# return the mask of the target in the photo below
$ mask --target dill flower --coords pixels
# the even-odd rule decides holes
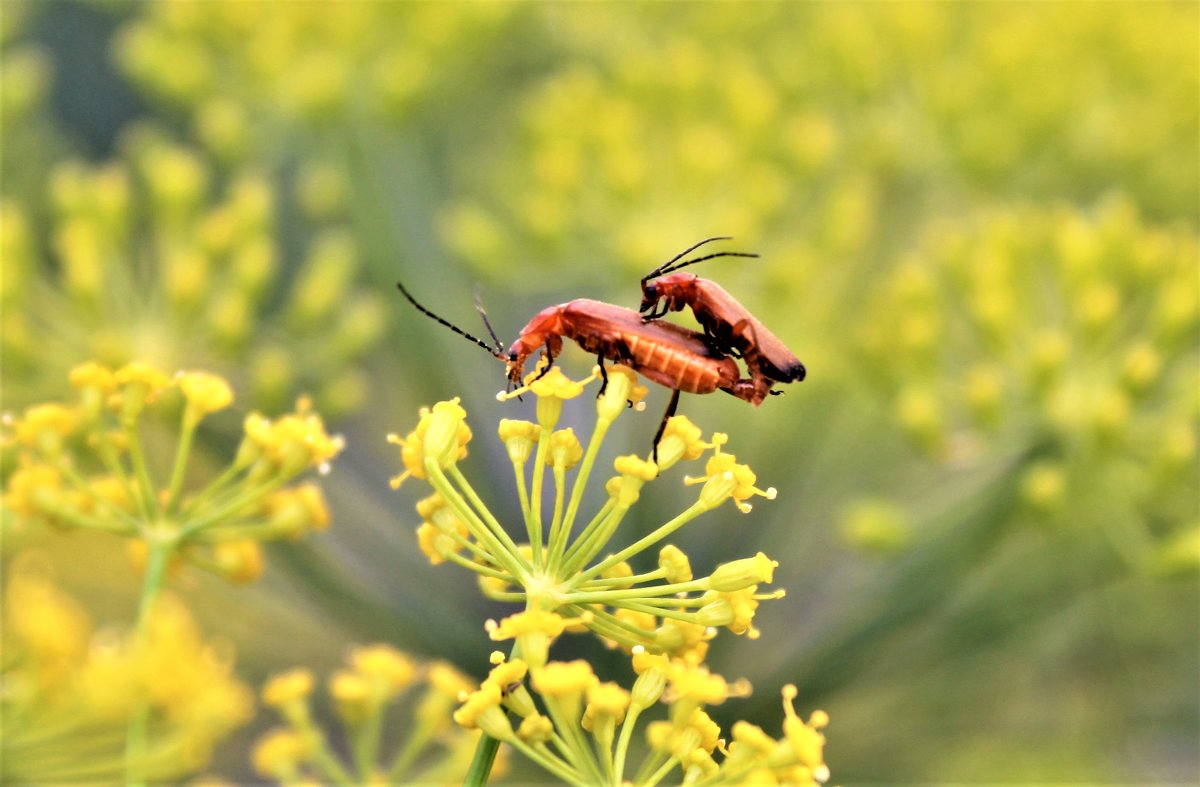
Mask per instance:
[[[757,593],[758,586],[772,582],[774,562],[764,554],[718,567],[711,575],[695,576],[685,554],[663,541],[694,519],[730,500],[745,513],[751,509],[747,500],[756,496],[774,498],[775,489],[758,489],[754,472],[721,449],[729,438],[719,434],[704,442],[699,429],[680,416],[671,419],[665,433],[671,442],[659,455],[668,466],[712,452],[702,476],[684,481],[703,485],[697,500],[665,524],[613,555],[604,552],[645,485],[655,482],[662,468],[649,459],[631,455],[616,457],[606,503],[587,521],[579,511],[606,430],[640,394],[633,372],[616,365],[607,369],[607,387],[596,400],[597,420],[590,440],[582,443],[571,430],[556,430],[564,406],[576,400],[598,373],[580,383],[567,379],[556,366],[546,374],[532,373],[529,384],[503,398],[531,392],[536,398],[537,422],[502,420],[499,432],[511,462],[522,511],[520,528],[505,527],[475,492],[460,466],[472,434],[458,399],[421,410],[419,424],[404,438],[388,437],[400,446],[406,472],[392,481],[395,486],[411,475],[431,485],[436,494],[417,504],[423,523],[417,532],[420,545],[433,563],[454,563],[478,574],[490,597],[522,604],[526,610],[488,627],[493,639],[515,639],[523,658],[536,668],[545,663],[551,643],[568,629],[582,627],[627,650],[639,647],[699,660],[719,627],[755,638],[757,632],[750,623],[759,600],[781,597],[782,591]],[[635,568],[639,555],[655,546],[663,550],[643,572]],[[713,593],[720,594],[730,611],[725,617],[712,615]],[[553,499],[552,508],[543,512],[543,496]]]
[[[794,712],[795,686],[786,686],[783,693],[786,716],[782,736],[776,740],[749,722],[735,722],[729,744],[704,709],[750,693],[746,681],[729,682],[703,667],[636,649],[632,662],[637,676],[630,691],[615,682],[600,682],[586,661],[548,662],[538,667],[517,659],[501,661],[477,690],[463,693],[463,704],[454,719],[467,729],[487,725],[488,734],[511,746],[561,782],[571,784],[654,785],[676,773],[679,782],[712,785],[755,783],[802,785],[810,787],[826,782],[830,774],[822,756],[827,715],[817,710],[805,723]],[[631,744],[640,727],[650,746],[638,764],[633,764]],[[648,721],[642,713],[660,703],[666,706],[667,720]],[[513,715],[512,723],[505,719],[501,707]]]
[[[89,357],[115,369],[140,360],[161,367],[183,356],[220,373],[261,407],[282,409],[297,388],[309,389],[324,412],[344,412],[362,403],[367,387],[359,363],[382,334],[387,320],[381,297],[356,290],[353,281],[360,259],[341,218],[315,220],[294,264],[296,274],[281,294],[279,275],[285,253],[277,238],[276,216],[291,198],[261,166],[247,164],[222,172],[200,151],[175,142],[157,130],[141,126],[126,132],[118,159],[95,165],[73,160],[62,161],[20,201],[7,197],[0,204],[6,246],[0,260],[5,286],[0,292],[0,307],[5,315],[0,345],[8,402],[25,404],[44,399],[71,365]],[[180,382],[195,407],[221,407],[221,384],[200,378]],[[300,354],[286,349],[279,336],[306,346]],[[29,206],[44,202],[51,206],[43,221]],[[45,225],[45,237],[36,236],[33,227]]]
[[[157,781],[177,780],[206,767],[213,746],[252,716],[250,691],[232,676],[232,662],[227,645],[205,642],[186,608],[171,597],[160,599],[142,632],[123,634],[110,630],[95,630],[90,617],[77,601],[58,588],[34,555],[21,555],[11,566],[5,589],[4,692],[0,699],[0,735],[4,742],[4,781],[31,783],[121,781],[131,765],[147,778]],[[135,763],[127,761],[126,728],[143,707],[148,715],[147,730]]]
[[[452,724],[451,713],[461,696],[473,690],[473,683],[445,662],[422,663],[388,645],[378,644],[350,649],[345,667],[329,677],[327,689],[342,722],[342,729],[331,729],[311,708],[317,679],[308,669],[296,668],[270,678],[262,689],[262,701],[281,716],[286,726],[274,728],[260,737],[251,756],[254,768],[262,776],[284,784],[335,783],[446,783],[460,780],[468,765],[477,737]]]
[[[180,559],[236,582],[250,582],[262,572],[261,541],[296,537],[328,526],[328,511],[317,485],[295,482],[307,469],[323,470],[342,447],[341,438],[328,435],[320,418],[302,401],[297,411],[272,420],[254,413],[246,419],[244,439],[231,465],[206,484],[190,490],[185,484],[195,433],[205,416],[232,404],[232,389],[224,379],[205,372],[186,372],[173,377],[147,364],[137,363],[111,370],[93,362],[74,369],[70,377],[79,394],[75,405],[49,404],[30,407],[20,418],[7,417],[5,440],[18,451],[18,464],[6,482],[4,502],[18,527],[36,522],[67,528],[95,530],[122,536],[138,544],[148,585],[160,586],[166,564]],[[150,442],[145,410],[166,411],[182,411],[173,461],[161,461],[161,445]]]
[[[1115,195],[1088,209],[1015,205],[988,209],[961,223],[931,225],[916,251],[882,281],[860,330],[867,363],[878,370],[879,392],[892,401],[898,423],[935,462],[982,463],[994,457],[1019,457],[1012,472],[1018,515],[1059,527],[1084,523],[1111,540],[1114,550],[1135,570],[1153,570],[1157,545],[1170,540],[1196,504],[1195,469],[1197,342],[1200,306],[1193,280],[1198,246],[1191,231],[1155,226],[1125,196]],[[905,515],[859,506],[846,532],[866,543],[893,549],[907,541]],[[1167,459],[1173,444],[1182,450]],[[1126,512],[1106,523],[1113,511]]]

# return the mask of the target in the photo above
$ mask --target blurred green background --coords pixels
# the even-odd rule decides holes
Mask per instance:
[[[501,365],[415,312],[394,293],[399,278],[432,309],[476,332],[475,287],[506,342],[538,308],[580,296],[636,307],[640,276],[699,238],[726,233],[762,259],[714,261],[702,270],[755,312],[808,366],[810,378],[756,410],[727,396],[683,397],[680,410],[706,429],[731,433],[731,449],[781,494],[743,518],[729,509],[678,539],[698,568],[761,549],[782,563],[775,579],[789,597],[759,608],[762,639],[717,638],[712,669],[754,682],[755,696],[719,707],[718,720],[749,718],[777,730],[780,684],[800,686],[799,708],[829,711],[827,759],[837,782],[1193,782],[1200,773],[1200,497],[1197,472],[1200,179],[1200,9],[1196,3],[657,3],[5,2],[0,5],[0,221],[3,405],[7,411],[66,396],[65,371],[86,359],[212,369],[233,379],[240,409],[207,443],[217,457],[233,450],[238,417],[253,408],[279,413],[304,391],[349,446],[324,484],[335,518],[327,534],[271,550],[267,576],[249,589],[194,577],[180,587],[209,632],[231,639],[248,682],[299,663],[327,671],[351,643],[383,641],[481,673],[490,649],[481,621],[499,613],[456,568],[429,566],[414,544],[416,488],[388,489],[400,462],[383,435],[412,427],[418,406],[461,395],[477,435],[464,469],[497,510],[518,511],[494,425],[501,417],[528,417],[533,402],[497,404]],[[102,619],[127,620],[137,584],[114,542],[82,535],[7,533],[5,560],[30,547],[55,555],[63,579]],[[666,479],[632,512],[628,541],[673,515],[694,493]],[[654,389],[647,412],[623,418],[612,452],[642,451],[667,394]],[[241,781],[259,720],[219,750],[213,772]],[[578,376],[592,361],[569,349],[562,363]]]

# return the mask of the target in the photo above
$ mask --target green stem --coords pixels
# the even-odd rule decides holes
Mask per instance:
[[[155,519],[158,509],[155,499],[155,486],[148,469],[140,441],[139,432],[136,421],[131,419],[124,424],[124,429],[128,442],[128,451],[139,491],[138,497],[145,518],[149,521]]]
[[[648,547],[667,537],[688,522],[710,508],[698,500],[674,518],[651,533],[619,552],[610,556],[595,566],[574,577],[571,583],[573,587],[578,587],[609,568],[644,550]]]
[[[166,572],[177,543],[174,537],[164,538],[148,531],[147,536],[148,554],[146,567],[142,585],[133,644],[135,654],[140,657],[148,646],[149,629],[155,607],[165,581]],[[145,761],[147,757],[150,709],[147,700],[142,699],[133,707],[127,729],[125,762],[126,782],[131,787],[141,787],[146,784]]]
[[[192,416],[190,407],[185,406],[182,418],[181,434],[173,466],[166,506],[167,515],[172,516],[177,512],[185,473],[196,427],[198,423],[198,418]]]

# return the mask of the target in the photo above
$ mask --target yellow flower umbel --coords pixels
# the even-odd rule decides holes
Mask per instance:
[[[806,724],[792,710],[795,687],[785,687],[784,735],[777,741],[743,720],[732,725],[734,744],[727,747],[719,727],[704,709],[750,693],[746,681],[730,683],[705,668],[663,656],[654,656],[638,648],[633,657],[634,680],[629,691],[616,683],[599,681],[587,661],[549,662],[536,666],[519,659],[493,658],[497,665],[476,691],[464,692],[455,720],[467,729],[479,728],[516,749],[563,783],[578,785],[656,785],[678,770],[675,780],[686,784],[735,785],[749,782],[814,787],[830,777],[823,759],[824,738],[819,731],[829,720],[818,710]],[[667,720],[649,722],[640,726],[650,746],[638,765],[629,762],[630,746],[644,712],[660,703],[667,706]]]
[[[128,539],[132,555],[145,571],[131,657],[138,664],[151,657],[159,613],[157,601],[172,563],[187,562],[238,583],[253,581],[262,572],[261,542],[296,537],[326,526],[329,517],[317,486],[295,483],[304,471],[325,468],[342,447],[341,439],[327,435],[320,418],[302,402],[296,411],[273,421],[254,413],[246,418],[243,444],[226,470],[193,489],[185,484],[195,431],[207,415],[230,405],[233,392],[223,378],[192,371],[171,377],[148,364],[136,363],[113,370],[92,362],[76,368],[70,378],[79,395],[76,405],[41,405],[29,408],[21,418],[6,418],[5,442],[18,453],[18,465],[8,478],[3,501],[14,527],[39,522],[59,527],[107,532]],[[155,720],[153,699],[132,693],[127,754],[130,782],[141,782],[150,776]],[[145,411],[165,409],[173,400],[179,404],[179,434],[173,455],[146,438],[155,432]]]
[[[260,738],[252,756],[255,770],[264,777],[283,784],[354,784],[445,783],[462,781],[478,737],[452,724],[451,713],[460,696],[472,690],[472,683],[454,668],[442,662],[419,663],[389,645],[374,645],[352,649],[347,658],[347,668],[337,672],[328,680],[328,693],[345,729],[339,733],[327,732],[309,707],[316,680],[308,670],[294,669],[271,678],[262,689],[262,702],[282,716],[286,726],[275,728]],[[351,757],[342,758],[338,739],[343,738]],[[400,724],[398,713],[407,721]]]
[[[775,563],[764,555],[719,567],[709,576],[693,577],[683,552],[662,542],[683,526],[729,499],[748,513],[748,497],[775,497],[775,491],[756,488],[754,472],[720,448],[728,439],[719,433],[706,443],[697,428],[680,415],[670,420],[659,448],[659,463],[632,455],[618,457],[613,464],[616,474],[606,482],[607,502],[586,522],[578,514],[602,440],[611,425],[642,393],[631,370],[614,365],[607,369],[608,386],[596,401],[597,423],[585,447],[569,429],[555,430],[563,407],[584,392],[583,384],[567,379],[556,366],[543,375],[535,371],[529,384],[503,398],[530,391],[537,399],[538,422],[503,420],[499,431],[512,465],[522,512],[522,533],[511,532],[482,501],[458,466],[472,434],[457,398],[422,411],[418,425],[405,437],[388,437],[399,445],[406,472],[393,481],[395,486],[410,475],[428,482],[437,493],[417,506],[423,521],[417,535],[432,563],[452,562],[477,573],[487,596],[524,604],[526,616],[539,616],[518,627],[508,621],[492,629],[493,639],[514,638],[532,664],[544,663],[550,643],[569,626],[584,627],[628,651],[636,646],[700,662],[717,628],[757,636],[750,622],[758,600],[781,597],[782,591],[756,595],[758,585],[771,582]],[[704,477],[685,480],[704,483],[697,500],[669,521],[614,555],[603,552],[645,486],[680,459],[694,459],[713,449]],[[542,505],[547,470],[554,486],[549,516]],[[653,549],[653,564],[638,572],[632,567],[639,555]]]
[[[1127,197],[1116,194],[1087,209],[1020,204],[983,210],[955,225],[940,219],[927,228],[914,253],[883,278],[861,326],[861,347],[899,422],[917,446],[942,463],[1010,466],[984,494],[991,497],[1003,485],[1018,502],[1011,516],[1109,540],[1114,552],[1134,571],[1155,572],[1172,539],[1191,530],[1197,505],[1197,380],[1200,300],[1195,283],[1198,248],[1194,231],[1155,224]],[[860,503],[847,511],[847,533],[864,546],[897,537],[895,523],[862,521]]]
[[[233,677],[228,647],[205,642],[185,607],[169,597],[157,605],[143,632],[124,635],[92,629],[91,620],[76,601],[57,588],[35,560],[26,557],[12,564],[5,590],[4,664],[1,672],[5,691],[0,694],[0,738],[3,742],[5,779],[14,783],[109,783],[123,780],[129,767],[155,782],[179,780],[206,767],[213,745],[250,718],[253,704],[250,690]],[[127,762],[126,731],[131,719],[145,713],[146,734],[134,761]]]
[[[57,163],[33,196],[0,200],[0,219],[5,236],[0,258],[0,309],[5,315],[0,340],[7,401],[22,405],[46,399],[70,364],[89,357],[115,367],[138,359],[163,366],[185,357],[228,376],[259,407],[283,409],[297,389],[311,390],[322,411],[344,412],[364,402],[368,384],[358,362],[384,333],[387,316],[381,295],[358,291],[353,283],[359,260],[352,235],[341,220],[319,219],[303,224],[306,236],[294,240],[300,257],[292,260],[277,220],[292,198],[259,162],[221,170],[203,151],[174,142],[159,131],[138,126],[123,136],[120,157],[97,165],[71,160]],[[35,214],[29,205],[49,203],[48,215]],[[283,267],[294,273],[281,282]]]
[[[79,396],[75,405],[46,404],[29,408],[20,418],[6,418],[6,442],[17,449],[18,462],[6,485],[4,502],[18,526],[38,521],[59,527],[98,530],[129,538],[134,559],[145,565],[147,586],[160,587],[167,562],[186,561],[238,583],[254,580],[262,570],[261,541],[298,537],[327,526],[329,516],[318,486],[295,481],[304,471],[325,469],[342,447],[341,438],[328,436],[319,417],[302,401],[296,412],[272,421],[256,413],[245,418],[245,435],[233,463],[208,483],[189,490],[185,485],[195,432],[207,415],[230,406],[234,395],[225,379],[203,372],[187,372],[172,376],[140,362],[114,370],[90,362],[74,369],[69,377]],[[161,410],[174,406],[179,412],[179,435],[172,456],[147,439],[146,409]]]

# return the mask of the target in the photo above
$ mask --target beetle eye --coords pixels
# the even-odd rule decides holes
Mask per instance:
[[[516,352],[509,352],[509,362],[514,363],[518,360],[518,356]]]

